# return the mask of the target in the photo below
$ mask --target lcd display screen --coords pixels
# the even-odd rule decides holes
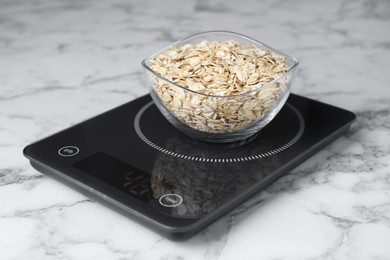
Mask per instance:
[[[150,188],[150,175],[135,167],[102,152],[98,152],[74,164],[74,167],[107,183],[132,195],[142,201],[147,202],[150,200],[149,192]]]

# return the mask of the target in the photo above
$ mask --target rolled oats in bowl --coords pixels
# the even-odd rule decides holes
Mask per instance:
[[[184,133],[194,138],[211,142],[228,142],[237,141],[247,138],[256,133],[273,119],[284,104],[290,92],[290,86],[295,74],[298,62],[294,59],[245,36],[229,32],[219,31],[200,33],[177,42],[142,62],[152,97],[156,105],[167,119],[176,127]]]

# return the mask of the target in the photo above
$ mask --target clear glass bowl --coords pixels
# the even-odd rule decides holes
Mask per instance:
[[[273,119],[284,105],[289,95],[291,86],[296,76],[298,61],[293,58],[255,40],[240,34],[224,31],[210,31],[191,36],[178,41],[142,61],[143,70],[147,86],[150,90],[150,94],[155,104],[168,121],[183,133],[191,137],[202,141],[222,143],[241,141],[250,137],[257,133]],[[235,40],[241,44],[252,44],[263,50],[268,50],[277,55],[282,55],[286,57],[287,71],[274,80],[253,90],[243,93],[227,96],[209,95],[195,91],[179,85],[162,76],[151,68],[151,61],[156,56],[170,49],[172,45],[181,46],[188,44],[197,44],[204,40],[215,41]],[[163,95],[170,92],[169,97]]]

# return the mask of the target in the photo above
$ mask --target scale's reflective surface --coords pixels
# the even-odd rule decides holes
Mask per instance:
[[[196,233],[270,184],[339,136],[346,132],[355,117],[351,112],[299,96],[291,94],[285,106],[272,122],[259,133],[248,140],[239,143],[225,144],[213,144],[196,141],[184,135],[173,127],[160,113],[147,95],[28,146],[23,152],[37,170],[60,179],[84,193],[130,216],[171,239],[185,239]]]

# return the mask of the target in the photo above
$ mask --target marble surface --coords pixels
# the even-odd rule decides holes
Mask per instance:
[[[390,64],[390,4],[389,0],[271,1],[212,1],[200,0],[178,1],[124,1],[0,0],[0,259],[173,259],[177,260],[204,259],[287,259],[291,260],[312,259],[390,259],[390,89],[388,76]],[[348,134],[326,148],[271,186],[188,241],[180,243],[170,241],[41,174],[32,168],[22,154],[22,148],[31,142],[135,98],[146,93],[140,79],[140,62],[145,56],[178,39],[194,33],[213,29],[224,29],[246,34],[297,57],[301,61],[299,75],[293,90],[297,93],[354,111],[357,115],[357,120]]]

